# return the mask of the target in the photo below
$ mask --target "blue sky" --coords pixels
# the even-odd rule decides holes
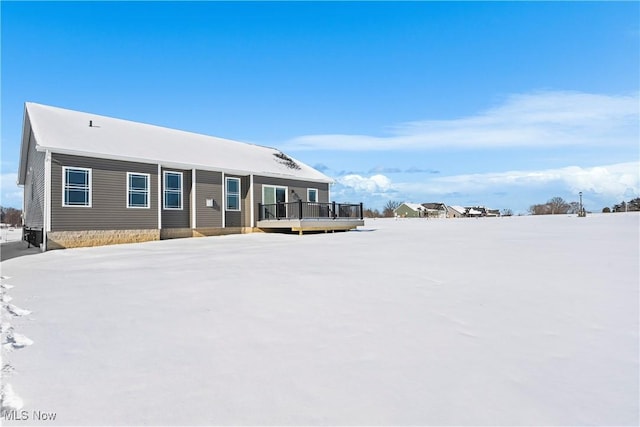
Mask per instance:
[[[442,201],[454,205],[481,205],[518,212],[558,195],[572,202],[582,190],[587,208],[594,210],[640,195],[639,158],[640,7],[639,3],[440,2],[255,2],[40,2],[2,2],[2,10],[2,205],[20,207],[21,193],[15,185],[24,101],[30,101],[276,147],[334,177],[333,198],[380,208],[389,200],[416,202]]]

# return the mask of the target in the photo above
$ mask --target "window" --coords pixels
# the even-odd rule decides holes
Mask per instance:
[[[183,210],[182,195],[182,179],[183,177],[181,172],[174,172],[166,171],[163,173],[164,181],[164,210]]]
[[[240,211],[240,178],[226,178],[226,210],[233,211]]]
[[[71,167],[63,167],[63,207],[91,207],[91,173],[92,173],[91,169]]]
[[[133,173],[127,171],[127,208],[149,208],[149,174]]]
[[[307,190],[307,196],[308,202],[317,203],[318,201],[318,191],[319,190],[310,188],[308,189]]]

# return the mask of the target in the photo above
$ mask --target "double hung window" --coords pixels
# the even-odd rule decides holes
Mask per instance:
[[[127,172],[127,208],[149,208],[149,174]]]
[[[71,167],[64,166],[62,169],[63,171],[63,207],[91,207],[91,202],[92,170],[87,168]]]
[[[165,171],[163,175],[164,183],[164,210],[183,210],[182,183],[183,177],[181,172],[177,172]]]
[[[307,196],[308,202],[315,203],[319,202],[318,201],[318,191],[317,189],[309,188],[307,191]]]
[[[240,178],[226,178],[226,210],[231,211],[240,211]]]

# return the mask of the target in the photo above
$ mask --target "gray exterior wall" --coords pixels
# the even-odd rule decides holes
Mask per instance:
[[[191,170],[187,170],[168,168],[162,168],[162,174],[164,176],[164,171],[181,172],[183,176],[182,183],[183,210],[166,210],[162,207],[162,228],[191,228],[191,222],[190,210],[191,200],[191,190],[192,174]],[[164,182],[162,182],[162,192],[164,192]],[[162,175],[160,179],[163,180]],[[165,197],[162,194],[161,197]]]
[[[51,171],[51,231],[93,230],[111,230],[118,229],[125,230],[158,228],[158,220],[157,207],[158,202],[157,185],[157,165],[57,154],[52,154]],[[92,207],[63,207],[63,175],[62,166],[91,168],[92,172]],[[135,209],[127,208],[127,172],[150,173],[150,207],[146,209]]]
[[[29,147],[27,153],[27,173],[24,188],[24,225],[31,228],[44,228],[45,190],[45,153],[36,151],[35,146],[35,139],[32,132],[29,138]]]
[[[225,182],[227,178],[240,178],[241,186],[241,211],[225,211],[225,228],[232,227],[251,227],[250,199],[249,194],[250,180],[250,176],[245,176],[225,174]],[[224,206],[226,205],[226,200],[223,200]]]
[[[53,154],[51,168],[51,231],[114,230],[141,230],[158,228],[158,205],[161,209],[162,229],[184,229],[198,228],[202,229],[221,228],[223,224],[223,211],[225,228],[251,227],[251,193],[254,199],[253,209],[256,222],[258,218],[258,203],[262,202],[263,184],[288,187],[287,196],[290,203],[299,199],[307,202],[307,188],[318,189],[318,202],[329,202],[329,184],[270,177],[254,176],[253,188],[250,188],[251,180],[249,176],[225,174],[213,171],[196,170],[195,205],[192,206],[191,194],[192,186],[192,169],[162,168],[162,172],[167,171],[182,172],[183,210],[165,210],[162,205],[164,188],[163,175],[158,176],[158,165],[58,154]],[[92,207],[63,207],[63,166],[88,168],[92,170]],[[27,181],[37,178],[32,191],[30,182],[25,185],[25,203],[30,207],[24,211],[33,227],[42,227],[44,215],[44,154],[30,149],[30,161],[42,172],[29,174]],[[150,175],[150,209],[127,208],[127,172],[146,173]],[[226,177],[240,178],[241,182],[241,211],[224,211],[225,200],[224,189]],[[214,199],[214,207],[206,207],[206,199]],[[192,209],[195,209],[196,223],[192,225]],[[162,187],[160,197],[157,192],[159,179]],[[33,193],[34,202],[29,204]]]
[[[222,227],[222,208],[224,204],[223,200],[222,173],[219,172],[196,170],[196,198],[195,202],[196,216],[196,228],[215,227]],[[206,199],[214,199],[214,207],[206,207]]]
[[[258,208],[258,203],[262,203],[262,185],[276,185],[282,187],[288,187],[288,192],[287,197],[289,202],[297,202],[299,197],[304,202],[308,202],[307,197],[307,188],[318,188],[318,202],[323,203],[329,202],[329,184],[321,182],[301,181],[290,179],[274,178],[263,176],[253,176],[253,200],[256,205],[254,207],[257,216]]]

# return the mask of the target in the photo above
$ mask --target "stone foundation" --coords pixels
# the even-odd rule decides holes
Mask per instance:
[[[128,243],[137,243],[149,241],[182,238],[216,236],[235,234],[242,234],[256,232],[262,232],[263,230],[257,228],[245,227],[231,227],[227,228],[200,228],[196,229],[186,228],[181,228],[130,230],[96,230],[74,231],[59,231],[47,233],[47,250],[108,245]]]
[[[160,230],[160,239],[163,240],[169,239],[184,238],[193,237],[193,230],[190,228],[168,228]]]
[[[191,237],[224,236],[228,234],[239,234],[263,232],[261,229],[249,227],[233,227],[223,228],[218,227],[214,228],[167,228],[160,230],[155,229],[149,230],[94,230],[72,231],[51,231],[47,233],[47,250],[57,249],[80,248],[94,246],[115,245],[123,243],[135,243],[148,242],[154,240],[179,239]]]
[[[260,229],[248,227],[228,227],[226,228],[197,228],[193,230],[192,237],[198,237],[217,236],[233,234],[242,234],[262,231]]]
[[[156,229],[142,229],[140,230],[99,230],[77,231],[59,231],[47,233],[47,250],[70,248],[98,246],[107,245],[129,243],[136,243],[148,241],[160,240],[160,230]]]

